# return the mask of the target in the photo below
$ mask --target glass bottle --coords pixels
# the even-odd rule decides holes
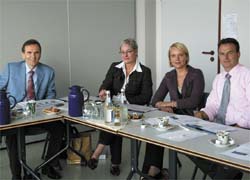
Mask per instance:
[[[126,104],[127,104],[126,98],[125,95],[125,90],[123,89],[121,89],[120,102],[120,109],[121,119],[124,123],[125,122],[128,120],[128,109]]]
[[[113,121],[114,112],[113,111],[113,107],[111,99],[110,91],[107,90],[106,93],[106,97],[104,105],[104,117],[105,123],[112,123]]]

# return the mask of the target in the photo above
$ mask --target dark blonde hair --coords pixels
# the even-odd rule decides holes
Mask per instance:
[[[172,48],[176,48],[181,51],[183,51],[187,58],[187,60],[186,64],[190,63],[189,62],[189,52],[187,48],[184,44],[179,42],[176,42],[174,43],[170,46],[168,51],[169,63],[170,67],[173,67],[171,63],[170,56],[170,52]]]

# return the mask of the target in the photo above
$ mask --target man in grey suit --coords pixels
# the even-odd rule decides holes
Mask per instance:
[[[23,60],[18,62],[8,63],[5,69],[0,77],[0,89],[5,88],[10,94],[16,98],[17,102],[25,101],[30,99],[29,95],[30,73],[32,71],[33,90],[33,94],[32,99],[36,100],[47,99],[51,99],[56,97],[55,80],[54,81],[55,75],[53,69],[47,65],[43,64],[39,62],[41,55],[41,47],[40,43],[36,40],[30,39],[23,44],[22,49],[22,56]],[[46,124],[36,125],[35,127],[43,129],[47,131],[50,135],[49,144],[47,152],[46,159],[48,159],[58,152],[60,149],[64,132],[64,127],[62,122],[52,122]],[[16,135],[8,135],[6,138],[6,143],[10,162],[10,166],[12,174],[12,179],[21,179],[21,166],[18,159],[17,144],[17,140]],[[61,175],[53,167],[58,161],[54,160],[42,169],[42,173],[53,179],[60,179]],[[34,129],[34,125],[33,126],[29,127]]]

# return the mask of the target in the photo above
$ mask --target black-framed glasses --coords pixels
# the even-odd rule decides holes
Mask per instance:
[[[130,54],[135,51],[133,50],[129,50],[125,51],[120,51],[119,54],[123,55]]]

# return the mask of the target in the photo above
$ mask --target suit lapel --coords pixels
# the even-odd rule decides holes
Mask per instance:
[[[23,62],[22,64],[21,62],[20,75],[18,71],[18,75],[15,77],[19,77],[19,80],[16,82],[19,83],[20,86],[18,86],[23,88],[23,91],[21,91],[26,93],[22,95],[25,96],[22,98],[25,98],[27,94],[27,90],[26,86],[27,88],[26,75],[26,69],[25,62]]]

